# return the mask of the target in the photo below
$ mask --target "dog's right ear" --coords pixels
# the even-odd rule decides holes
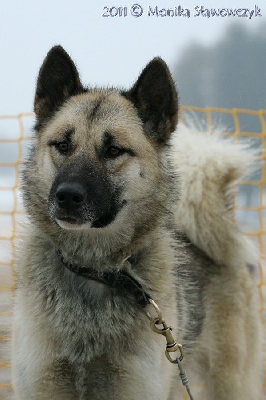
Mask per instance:
[[[84,89],[81,84],[76,66],[65,50],[60,46],[54,46],[48,53],[40,69],[37,81],[37,85],[34,103],[34,109],[37,119],[37,125],[41,125],[46,120],[53,115],[54,112],[71,96],[84,92]]]

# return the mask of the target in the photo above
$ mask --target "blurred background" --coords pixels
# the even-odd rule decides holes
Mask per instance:
[[[37,2],[33,0],[0,2],[0,34],[1,74],[0,109],[2,114],[18,113],[24,111],[31,111],[37,74],[45,54],[54,44],[60,44],[67,50],[77,63],[84,83],[94,85],[115,85],[129,87],[148,61],[155,56],[161,56],[169,64],[177,84],[181,103],[200,106],[241,107],[258,109],[265,107],[266,71],[266,6],[262,0],[252,17],[223,16],[206,16],[208,10],[231,9],[255,10],[253,1],[241,0],[219,0],[215,2],[209,0],[199,3],[193,0],[187,0],[180,4],[181,9],[190,11],[190,17],[182,16],[148,16],[149,10],[161,10],[178,8],[179,4],[171,0],[156,1],[137,0],[143,11],[140,17],[131,16],[133,1],[101,0],[94,3],[87,0],[71,0]],[[204,10],[198,17],[194,7],[202,6]],[[113,16],[103,17],[107,9]],[[127,16],[124,12],[121,8],[126,8]]]
[[[87,0],[65,0],[38,2],[31,0],[1,1],[0,8],[0,230],[0,399],[11,399],[10,374],[10,330],[12,295],[15,284],[13,262],[15,255],[15,232],[18,228],[17,221],[23,221],[23,209],[18,189],[20,162],[25,156],[34,121],[33,100],[38,71],[47,52],[53,45],[61,44],[77,64],[84,85],[115,86],[129,88],[134,82],[144,66],[155,56],[161,56],[170,67],[179,95],[180,103],[184,106],[220,108],[211,112],[212,123],[223,127],[230,134],[238,130],[238,140],[248,140],[252,147],[256,148],[262,160],[248,183],[242,185],[237,201],[237,222],[242,230],[250,232],[261,253],[261,266],[258,270],[258,279],[261,284],[261,311],[265,313],[265,270],[264,259],[265,231],[266,181],[264,152],[265,144],[265,114],[256,111],[266,109],[266,5],[261,1],[256,6],[251,0],[205,0],[201,2],[189,0],[177,3],[172,0],[103,1],[91,2]],[[255,112],[242,112],[235,114],[226,109],[251,109]],[[208,115],[193,108],[194,112],[204,121]]]

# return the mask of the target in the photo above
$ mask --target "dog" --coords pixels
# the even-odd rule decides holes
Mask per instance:
[[[239,180],[248,170],[254,156],[239,145],[232,144],[217,135],[208,135],[178,123],[178,96],[169,70],[163,59],[155,58],[143,70],[131,89],[125,90],[83,87],[75,63],[61,46],[55,46],[47,54],[39,73],[34,104],[36,123],[33,142],[22,173],[22,188],[25,207],[29,221],[23,232],[17,260],[17,283],[13,337],[13,384],[16,398],[22,400],[103,400],[173,400],[182,397],[179,373],[185,371],[190,380],[197,375],[203,385],[203,398],[211,400],[252,400],[262,398],[261,383],[261,344],[256,289],[247,264],[255,262],[256,255],[249,242],[232,223],[232,200]],[[167,340],[166,358],[164,352],[165,336]]]

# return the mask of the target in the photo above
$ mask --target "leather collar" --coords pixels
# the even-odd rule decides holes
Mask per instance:
[[[114,272],[112,271],[104,272],[100,272],[91,268],[86,267],[71,263],[64,258],[60,250],[58,250],[57,253],[60,260],[68,270],[86,279],[90,280],[94,280],[104,284],[112,288],[121,290],[125,290],[131,293],[134,297],[138,305],[144,308],[149,304],[151,298],[149,294],[145,291],[141,284],[126,271],[122,270]],[[135,261],[136,256],[131,256],[127,261],[131,264]]]

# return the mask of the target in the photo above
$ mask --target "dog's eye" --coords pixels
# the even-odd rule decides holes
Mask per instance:
[[[69,144],[66,142],[60,142],[62,143],[57,143],[56,146],[57,150],[62,154],[66,154],[69,150]]]
[[[105,152],[106,157],[111,158],[116,158],[121,155],[125,152],[124,150],[118,147],[114,146],[111,146],[107,148],[106,153]]]

